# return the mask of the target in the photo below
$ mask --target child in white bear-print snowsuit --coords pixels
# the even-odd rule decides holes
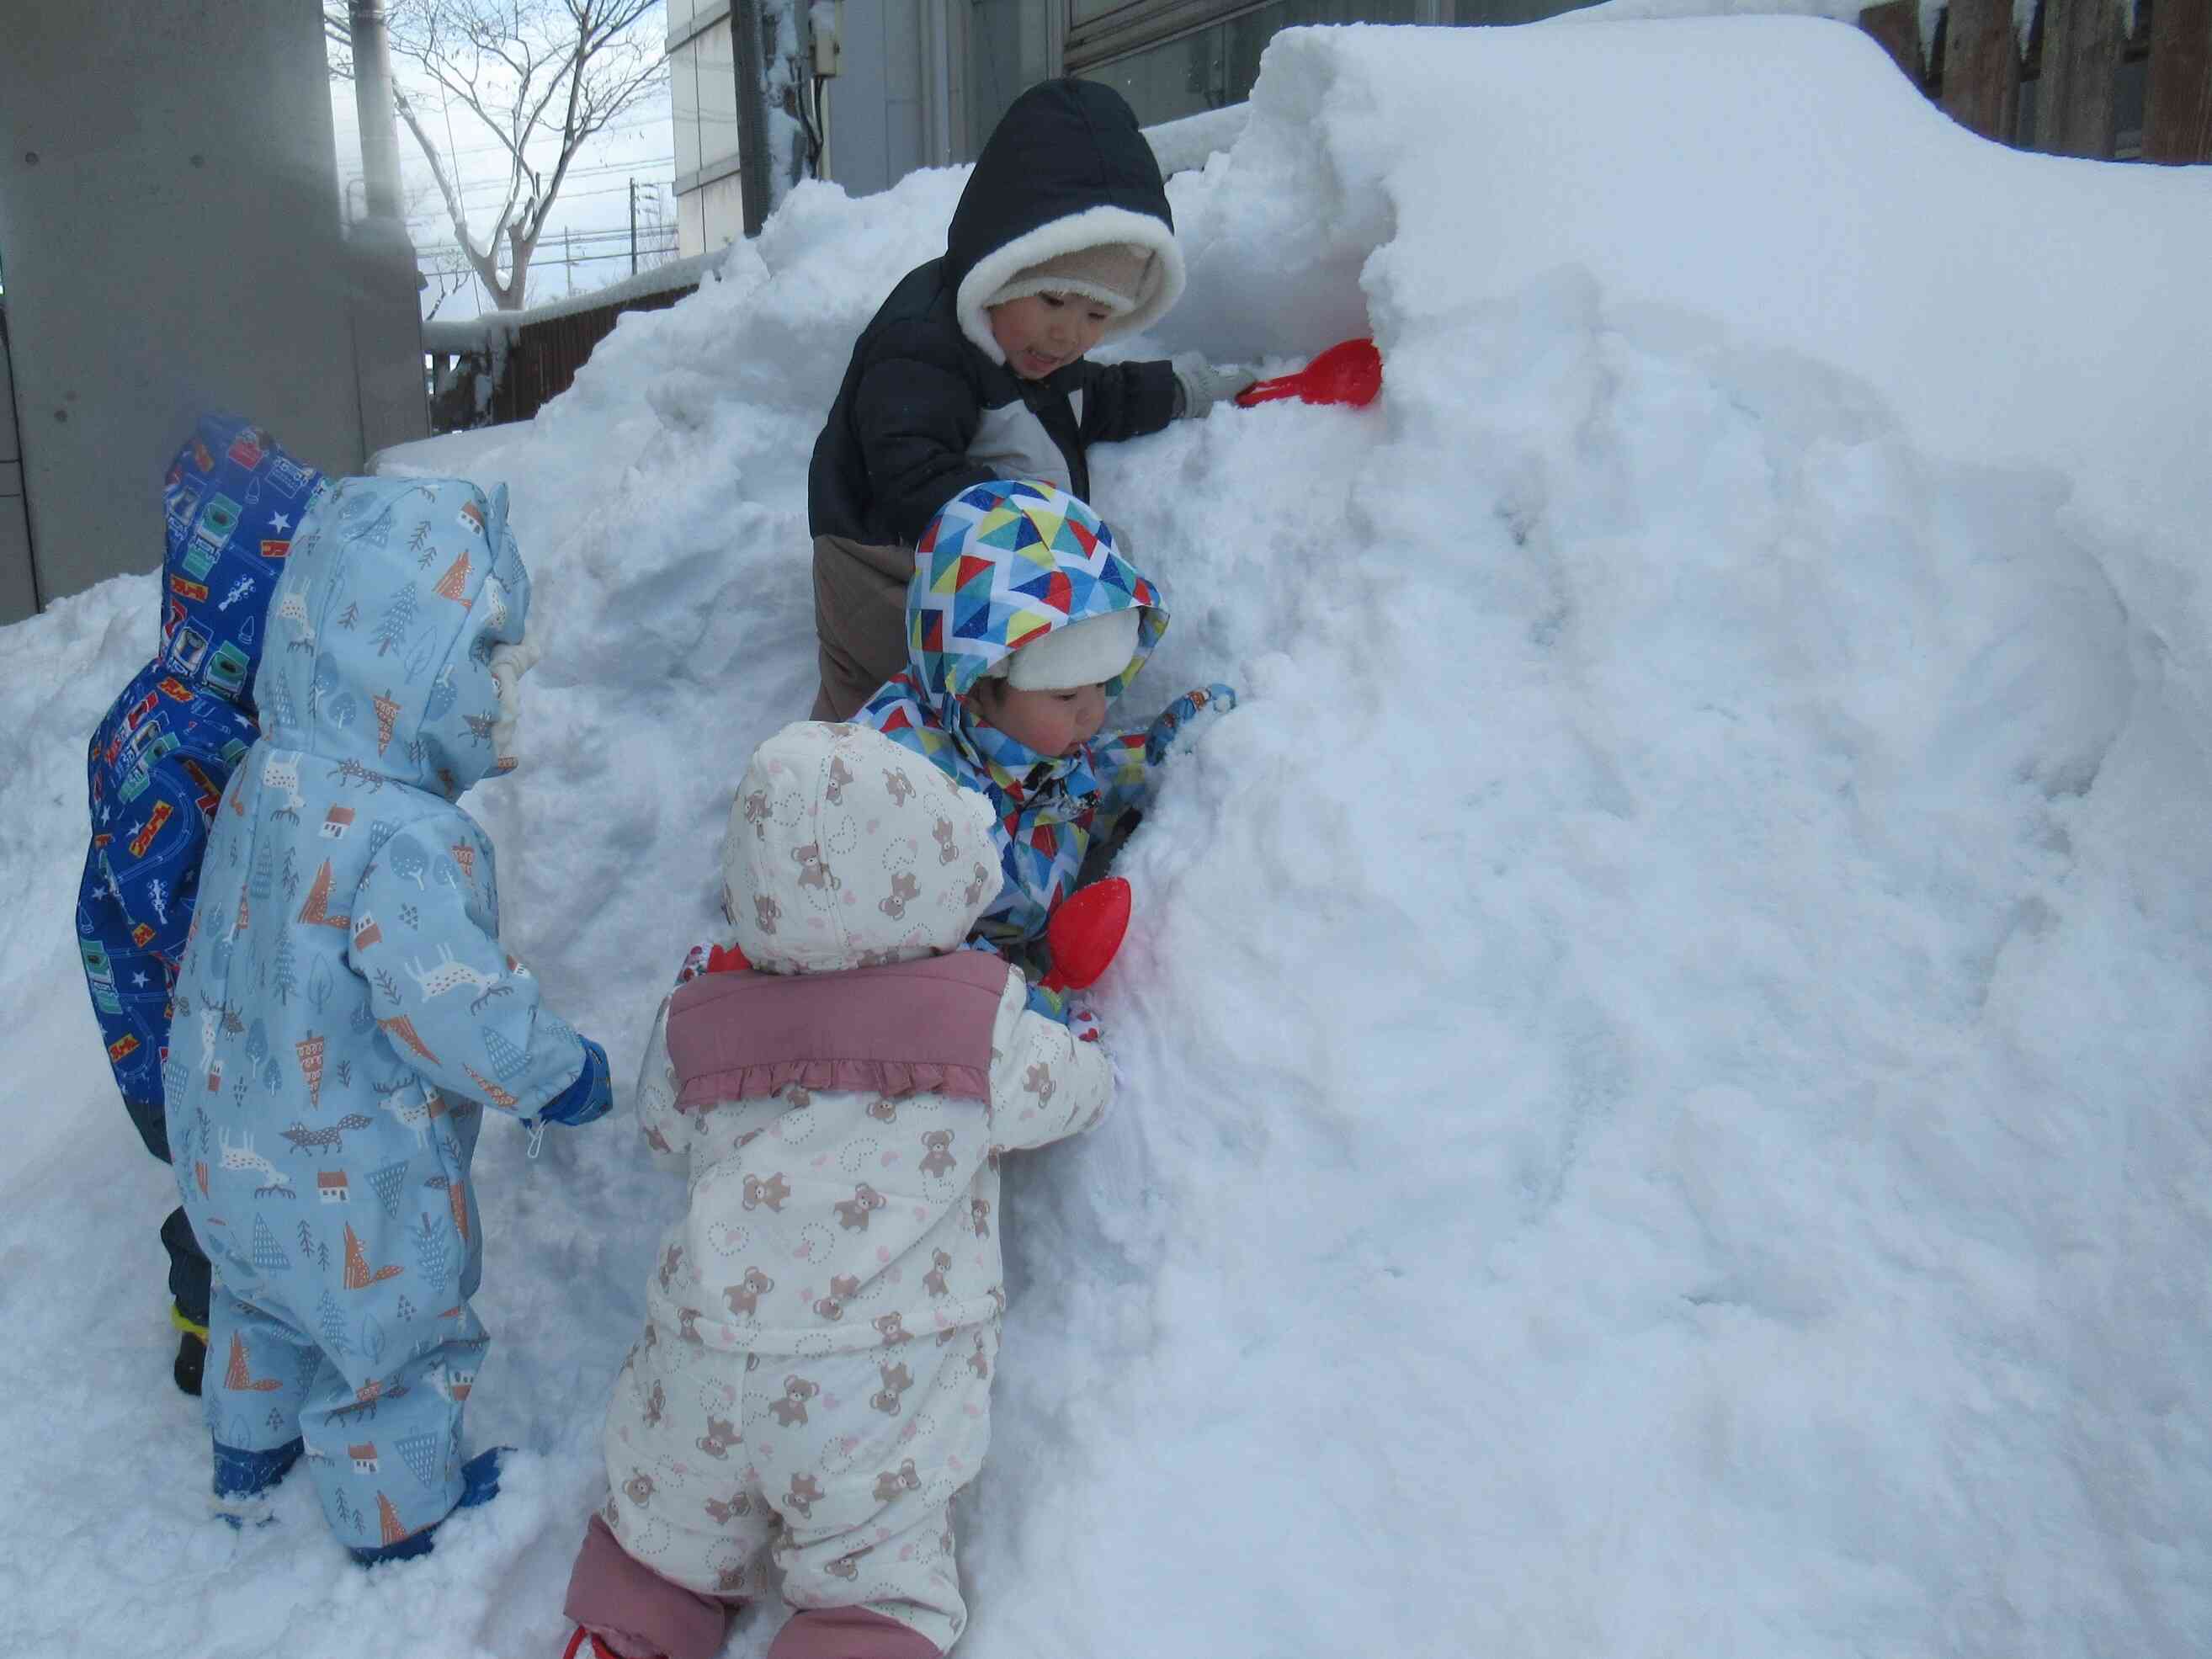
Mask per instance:
[[[1002,879],[988,800],[865,727],[806,722],[787,726],[754,753],[734,804],[723,854],[724,899],[741,951],[698,955],[657,1018],[637,1089],[641,1127],[658,1160],[690,1173],[689,1211],[667,1231],[647,1289],[648,1322],[618,1376],[603,1435],[611,1496],[592,1522],[568,1589],[572,1654],[708,1659],[722,1647],[732,1604],[768,1591],[763,1563],[772,1553],[794,1614],[770,1648],[771,1659],[934,1659],[964,1628],[948,1504],[981,1468],[1003,1301],[997,1210],[1000,1155],[1091,1127],[1110,1103],[1112,1068],[1086,1016],[1070,1025],[1028,1009],[1024,978],[991,951],[958,949]]]

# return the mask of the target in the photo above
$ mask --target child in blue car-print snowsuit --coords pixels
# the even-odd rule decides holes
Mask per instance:
[[[975,937],[1028,965],[1043,966],[1043,934],[1051,913],[1073,889],[1092,846],[1126,830],[1180,728],[1202,708],[1232,708],[1235,693],[1220,684],[1185,694],[1143,730],[1101,738],[1106,708],[1142,669],[1168,624],[1165,595],[1116,550],[1112,531],[1082,501],[1043,482],[1016,480],[978,484],[957,495],[931,520],[918,545],[907,606],[909,666],[883,686],[855,717],[988,798],[996,811],[1004,888],[976,925]]]
[[[131,679],[92,734],[88,761],[91,835],[76,915],[79,946],[99,1030],[127,1111],[151,1154],[169,1162],[161,1069],[169,1043],[171,985],[198,898],[198,876],[217,800],[235,764],[258,735],[250,694],[268,602],[299,519],[325,487],[321,474],[290,459],[268,433],[235,417],[207,415],[177,453],[164,479],[166,537],[160,650]],[[210,1268],[180,1207],[160,1228],[169,1261],[170,1317],[181,1333],[173,1375],[187,1394],[201,1391]]]
[[[331,1527],[364,1563],[419,1553],[446,1516],[496,1491],[496,1453],[461,1459],[462,1407],[489,1339],[468,1303],[478,1283],[483,1232],[469,1171],[484,1108],[554,1122],[587,1122],[610,1105],[605,1056],[543,1005],[537,981],[501,946],[493,847],[455,799],[472,783],[512,767],[517,681],[534,656],[523,637],[532,596],[500,491],[489,500],[465,481],[352,478],[337,484],[300,526],[269,612],[265,654],[254,686],[263,730],[224,793],[203,868],[200,901],[179,975],[166,1086],[168,1135],[188,1215],[216,1269],[204,1407],[213,1440],[217,1510],[247,1519],[303,1449]]]

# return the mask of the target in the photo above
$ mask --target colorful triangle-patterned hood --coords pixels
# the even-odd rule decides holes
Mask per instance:
[[[1160,588],[1118,551],[1112,531],[1084,502],[1048,483],[1016,480],[972,486],[942,508],[920,538],[908,600],[909,674],[948,730],[964,730],[960,702],[994,664],[1042,635],[1081,620],[1141,606],[1138,645],[1128,664],[1104,686],[1109,702],[1136,677],[1170,620]]]

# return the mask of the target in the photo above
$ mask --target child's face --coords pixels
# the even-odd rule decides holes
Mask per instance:
[[[1042,756],[1062,757],[1097,734],[1103,722],[1107,699],[1103,684],[1054,690],[1024,690],[1012,687],[1001,678],[981,680],[969,697],[969,709],[988,723]]]
[[[1048,294],[1024,296],[988,308],[993,334],[1010,368],[1020,379],[1039,380],[1083,356],[1097,343],[1113,313],[1105,307],[1084,296]]]

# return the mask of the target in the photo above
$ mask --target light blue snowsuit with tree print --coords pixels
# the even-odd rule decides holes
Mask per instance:
[[[170,1140],[186,1212],[216,1270],[204,1402],[221,1483],[228,1454],[282,1454],[301,1437],[327,1518],[343,1543],[387,1547],[442,1520],[459,1498],[462,1407],[489,1339],[468,1303],[480,1279],[481,1226],[468,1175],[484,1105],[527,1117],[562,1094],[586,1065],[579,1035],[542,1006],[537,981],[500,946],[493,848],[455,798],[496,769],[492,646],[521,638],[530,584],[506,520],[506,498],[460,481],[345,479],[301,524],[273,598],[255,694],[264,729],[225,790],[203,866],[200,901],[179,975],[166,1085]]]

